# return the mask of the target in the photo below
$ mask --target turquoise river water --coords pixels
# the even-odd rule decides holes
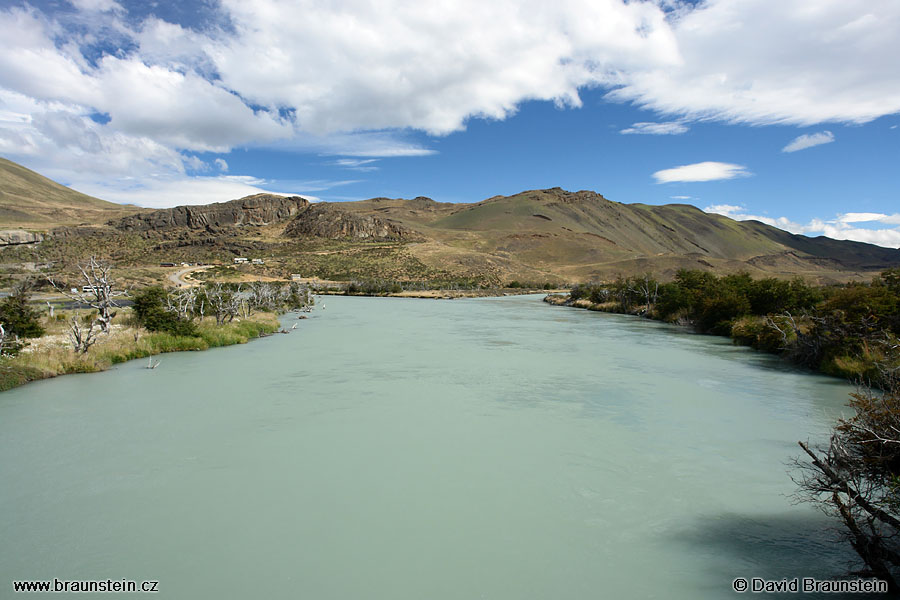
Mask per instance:
[[[737,577],[832,579],[857,566],[852,551],[826,530],[830,523],[809,506],[793,504],[789,460],[798,454],[797,440],[823,441],[853,388],[839,381],[786,368],[777,359],[709,337],[641,319],[545,305],[535,296],[444,301],[325,297],[307,320],[283,319],[295,332],[221,350],[163,355],[155,371],[139,360],[103,373],[38,382],[0,395],[0,598],[12,596],[12,580],[159,580],[158,598],[430,599],[553,599],[626,598],[709,599],[735,596],[730,583]]]

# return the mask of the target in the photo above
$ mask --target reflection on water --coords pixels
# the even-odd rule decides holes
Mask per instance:
[[[9,578],[159,579],[162,598],[373,598],[722,598],[737,576],[834,577],[855,563],[851,552],[822,529],[826,522],[808,507],[792,505],[786,464],[800,439],[822,439],[852,389],[838,381],[786,368],[775,359],[713,338],[634,318],[546,306],[536,296],[446,301],[332,297],[289,336],[276,336],[241,347],[165,356],[159,370],[144,370],[139,360],[106,373],[42,382],[0,395],[0,571]]]

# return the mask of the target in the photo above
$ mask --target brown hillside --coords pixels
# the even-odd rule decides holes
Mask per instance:
[[[140,208],[105,201],[76,191],[55,182],[14,162],[0,158],[0,229],[18,229],[22,228],[45,231],[57,226],[87,223],[99,223],[136,212]]]
[[[473,204],[440,203],[422,196],[411,200],[379,198],[355,202],[310,204],[305,198],[260,194],[227,202],[149,211],[111,204],[70,190],[6,160],[0,164],[3,199],[0,209],[9,217],[3,225],[21,228],[27,223],[76,223],[88,225],[56,228],[43,242],[20,240],[4,249],[4,262],[43,260],[66,263],[94,253],[136,268],[175,262],[230,262],[236,256],[263,258],[267,275],[284,277],[292,273],[338,280],[374,278],[381,279],[462,281],[498,284],[511,281],[572,283],[649,272],[666,279],[679,268],[694,268],[724,272],[747,271],[756,276],[802,277],[819,282],[858,280],[900,263],[900,251],[862,243],[795,235],[755,221],[740,222],[683,204],[664,205],[620,204],[591,191],[568,192],[559,188],[526,191],[512,196],[498,196]]]

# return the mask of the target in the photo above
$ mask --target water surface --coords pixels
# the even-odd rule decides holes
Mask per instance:
[[[0,597],[6,597],[12,579],[159,579],[162,598],[458,599],[719,598],[730,596],[731,581],[738,576],[834,578],[855,565],[853,554],[824,529],[828,522],[807,506],[793,506],[787,461],[798,454],[797,440],[823,440],[852,388],[835,380],[786,368],[774,358],[666,325],[628,317],[548,306],[533,296],[446,301],[329,297],[299,326],[293,333],[208,352],[163,355],[156,371],[135,360],[105,373],[38,382],[0,395],[0,569]]]

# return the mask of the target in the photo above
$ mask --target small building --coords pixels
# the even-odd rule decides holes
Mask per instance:
[[[259,258],[255,258],[251,260],[252,264],[255,264],[260,265],[264,264],[264,260]]]
[[[162,267],[174,267],[176,266],[175,263],[171,262],[161,262],[159,266]]]
[[[242,257],[237,257],[233,259],[234,264],[244,264],[249,262],[248,258]]]

